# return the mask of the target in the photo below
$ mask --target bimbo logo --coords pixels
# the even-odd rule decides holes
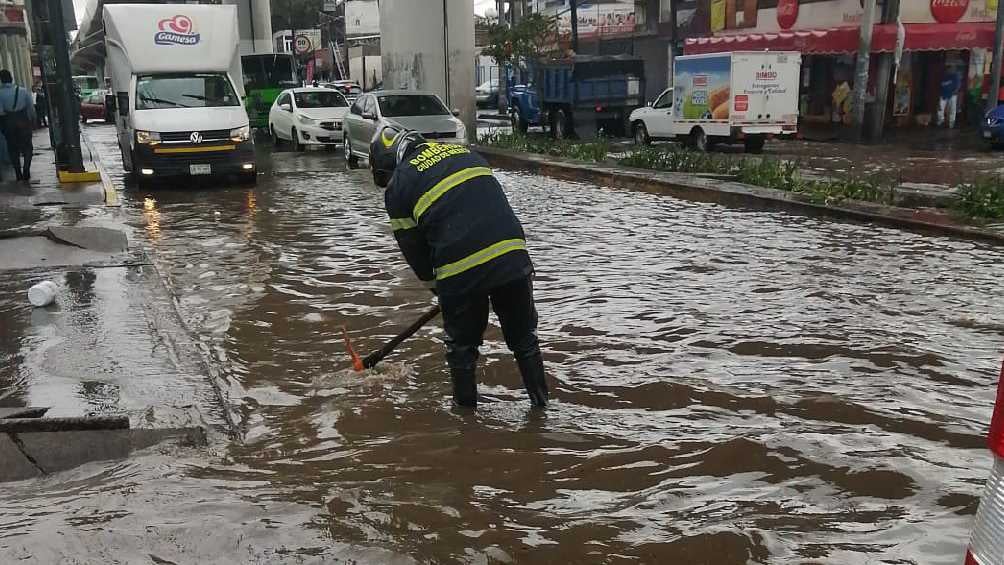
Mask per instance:
[[[155,44],[160,45],[194,45],[199,43],[200,39],[200,34],[193,32],[193,22],[189,17],[182,15],[177,15],[172,18],[166,18],[159,21],[158,26],[159,30],[154,37]]]
[[[777,79],[778,73],[772,70],[762,70],[755,73],[755,80],[760,81],[769,81]]]

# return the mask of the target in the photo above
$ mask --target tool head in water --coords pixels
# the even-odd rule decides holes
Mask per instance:
[[[353,369],[357,372],[363,371],[365,367],[362,360],[354,350],[349,339],[345,326],[342,326],[343,337],[348,352],[351,358]]]

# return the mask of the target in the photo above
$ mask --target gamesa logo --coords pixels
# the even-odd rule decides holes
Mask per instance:
[[[159,21],[158,26],[159,30],[154,37],[155,44],[160,45],[194,45],[199,43],[200,39],[200,35],[193,32],[193,22],[189,17],[182,15],[177,15],[172,18],[166,18]]]

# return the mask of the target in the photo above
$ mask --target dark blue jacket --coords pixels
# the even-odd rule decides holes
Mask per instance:
[[[492,289],[531,274],[533,269],[526,247],[524,232],[501,187],[483,158],[462,146],[428,142],[418,146],[396,169],[385,193],[385,203],[397,241],[408,263],[422,281],[435,281],[438,292],[443,295],[486,293]]]

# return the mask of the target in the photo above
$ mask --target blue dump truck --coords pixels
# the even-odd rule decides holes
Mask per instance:
[[[530,125],[549,127],[554,138],[588,137],[602,131],[606,135],[622,137],[628,131],[627,119],[633,110],[644,105],[645,84],[643,58],[625,55],[592,56],[588,55],[576,55],[569,58],[538,62],[530,71],[532,84],[513,86],[510,96],[510,117],[514,130],[524,133]]]

